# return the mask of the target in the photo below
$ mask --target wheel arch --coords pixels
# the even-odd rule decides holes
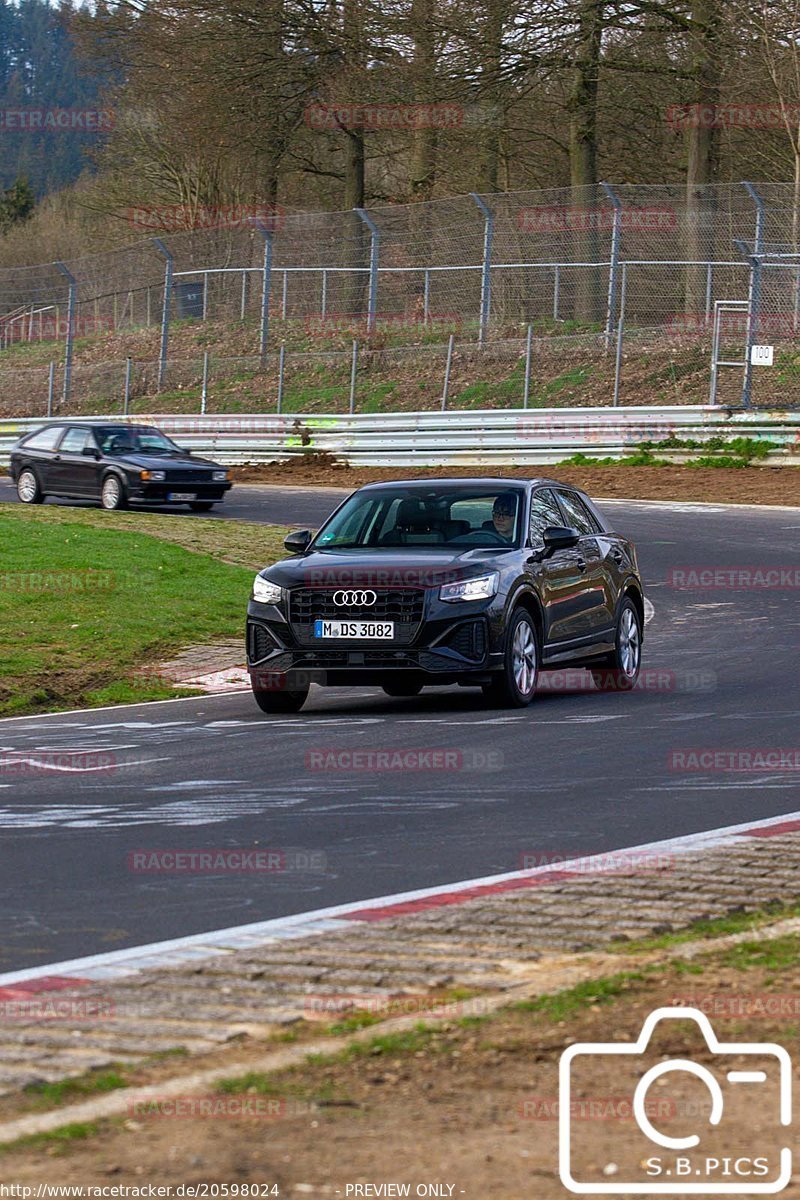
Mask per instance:
[[[636,608],[639,617],[642,641],[644,637],[645,621],[644,596],[641,589],[637,582],[633,581],[629,581],[625,586],[620,597],[620,602],[627,598],[630,599]]]

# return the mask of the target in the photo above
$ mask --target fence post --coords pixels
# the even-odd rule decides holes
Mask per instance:
[[[322,318],[325,318],[327,314],[327,299],[328,277],[328,272],[323,267],[322,274],[321,309],[321,314]]]
[[[532,347],[532,325],[529,324],[527,328],[526,352],[524,382],[523,399],[523,408],[527,409],[529,402]]]
[[[241,295],[240,304],[240,320],[244,321],[246,315],[247,293],[247,286],[248,278],[247,271],[243,270],[242,275]]]
[[[430,269],[426,267],[424,274],[424,299],[423,322],[426,328],[429,322],[430,310]]]
[[[208,392],[209,364],[209,351],[205,349],[203,359],[201,397],[201,405],[200,412],[202,416],[206,413],[207,396]]]
[[[283,270],[282,295],[281,314],[282,320],[286,321],[287,311],[288,285],[288,274],[287,270]]]
[[[705,320],[707,324],[710,315],[711,307],[713,268],[713,263],[709,262],[707,265],[706,288],[705,307]]]
[[[55,362],[51,360],[49,366],[48,398],[47,407],[47,415],[50,419],[53,414],[53,406],[55,379],[55,370],[56,366]]]
[[[559,321],[560,287],[560,264],[556,264],[554,270],[553,310],[553,317],[554,321]]]
[[[451,333],[449,336],[443,389],[441,405],[441,410],[445,411],[447,406],[454,342],[454,334]]]
[[[281,343],[279,351],[279,366],[278,383],[277,406],[277,414],[281,414],[282,410],[284,387],[285,357],[285,343]]]
[[[352,348],[352,356],[350,386],[349,411],[350,415],[354,414],[355,404],[358,354],[358,341],[353,339]]]
[[[610,184],[601,181],[600,185],[603,189],[614,208],[611,247],[611,258],[609,270],[609,279],[605,336],[605,347],[608,351],[616,319],[617,297],[617,279],[618,275],[621,232],[621,218],[622,206],[621,202]]]
[[[58,262],[54,265],[68,281],[69,289],[68,295],[67,332],[65,354],[63,393],[63,401],[66,405],[69,398],[71,386],[75,315],[75,311],[77,296],[77,281],[63,262]]]
[[[146,291],[146,325],[148,329],[151,324],[151,286],[148,284]]]
[[[261,234],[264,241],[264,254],[262,270],[262,287],[260,329],[260,346],[259,351],[263,366],[267,351],[269,327],[269,315],[273,246],[273,232],[260,222],[256,221],[256,227]]]
[[[123,415],[128,415],[130,402],[131,390],[132,359],[129,355],[126,359],[124,390]]]
[[[208,272],[206,271],[203,275],[203,291],[202,314],[202,320],[206,322],[208,313]]]
[[[368,312],[367,329],[370,334],[374,331],[376,315],[378,283],[378,271],[380,240],[380,230],[364,208],[354,208],[356,213],[369,230],[370,234],[370,255]]]
[[[625,309],[627,282],[627,264],[623,262],[619,312],[619,317],[617,323],[617,335],[613,407],[619,407],[619,392],[624,332]]]
[[[485,344],[491,304],[491,267],[494,225],[494,214],[477,193],[469,193],[484,217],[484,237],[481,285],[480,317],[479,332],[479,344],[482,348]]]
[[[749,407],[751,400],[752,376],[751,349],[755,341],[756,325],[760,315],[761,277],[765,212],[765,202],[752,183],[743,181],[742,185],[746,190],[756,206],[756,214],[753,251],[750,257],[750,277],[748,297],[748,314],[742,399],[743,407]]]
[[[157,250],[165,258],[165,269],[163,303],[161,337],[157,386],[159,391],[162,389],[166,370],[168,348],[169,328],[174,262],[173,256],[164,243],[160,238],[154,236],[152,240]]]

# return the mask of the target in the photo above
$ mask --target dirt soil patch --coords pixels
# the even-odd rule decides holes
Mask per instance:
[[[182,1116],[155,1101],[147,1111],[132,1109],[127,1119],[34,1147],[11,1149],[0,1155],[0,1176],[19,1183],[171,1185],[259,1183],[277,1185],[276,1196],[397,1195],[404,1192],[353,1191],[353,1184],[410,1184],[410,1195],[553,1199],[568,1195],[558,1177],[558,1066],[563,1049],[575,1042],[632,1042],[649,1014],[661,1006],[698,1007],[709,1014],[715,1033],[724,1041],[775,1042],[794,1054],[797,1048],[797,994],[800,978],[795,937],[768,943],[744,943],[704,960],[650,964],[559,996],[521,1003],[492,1016],[455,1019],[442,1026],[381,1037],[345,1053],[273,1075],[237,1075],[212,1094],[185,1100]],[[785,1140],[777,1120],[777,1072],[769,1059],[712,1055],[691,1020],[667,1020],[657,1027],[647,1056],[634,1061],[599,1056],[578,1060],[573,1069],[573,1160],[576,1177],[593,1181],[638,1182],[655,1159],[678,1175],[677,1158],[690,1159],[692,1176],[711,1156],[721,1165],[708,1168],[708,1179],[732,1178],[731,1171],[758,1171],[746,1158],[775,1161]],[[724,1120],[715,1131],[708,1124],[710,1094],[701,1080],[680,1070],[661,1077],[648,1091],[647,1112],[655,1127],[671,1137],[701,1134],[698,1151],[669,1152],[647,1141],[630,1115],[633,1092],[642,1071],[665,1056],[707,1065],[722,1080],[725,1097]],[[767,1082],[725,1084],[725,1071],[766,1068]],[[800,1196],[796,1176],[783,1195]],[[436,1182],[440,1192],[416,1190]],[[206,1116],[198,1116],[200,1099],[206,1103]],[[247,1068],[239,1054],[237,1072]]]
[[[357,468],[338,463],[328,455],[314,455],[287,462],[258,464],[233,468],[234,478],[240,482],[261,483],[276,485],[354,488],[373,481],[418,478],[486,477],[491,476],[530,478],[533,474],[558,480],[576,486],[597,497],[800,506],[800,467],[701,468],[677,466],[641,467],[572,467],[546,464],[535,468],[510,466],[445,468]]]

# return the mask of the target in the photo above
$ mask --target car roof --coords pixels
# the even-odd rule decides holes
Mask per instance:
[[[397,487],[428,489],[432,487],[470,487],[489,488],[498,487],[503,489],[516,488],[520,489],[531,486],[545,486],[573,487],[560,481],[543,477],[539,478],[481,477],[463,477],[434,477],[422,479],[399,479],[388,481],[382,481],[364,484],[357,490],[376,489],[389,489]]]

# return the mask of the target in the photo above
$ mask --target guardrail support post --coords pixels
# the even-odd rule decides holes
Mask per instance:
[[[481,197],[476,193],[470,193],[471,197],[484,217],[484,239],[481,284],[480,318],[479,329],[479,344],[482,348],[485,345],[491,306],[491,268],[494,226],[494,214]]]
[[[380,230],[364,208],[355,208],[355,212],[367,227],[370,233],[370,255],[368,312],[367,329],[370,334],[374,331],[375,326],[377,303],[379,251],[380,247]]]
[[[264,241],[264,254],[262,270],[262,288],[260,326],[260,340],[259,353],[263,364],[266,358],[269,328],[269,316],[273,247],[273,232],[258,220],[255,224]]]
[[[154,236],[152,240],[157,250],[165,260],[165,269],[162,316],[161,339],[157,385],[159,392],[162,388],[165,376],[168,350],[169,328],[174,264],[173,256],[164,243],[160,238]]]
[[[67,279],[69,287],[68,295],[67,328],[65,354],[63,394],[63,401],[65,405],[69,399],[71,387],[74,338],[75,310],[77,299],[77,281],[63,262],[56,262],[55,265],[58,271]]]
[[[609,347],[616,320],[617,298],[617,286],[621,232],[621,223],[622,203],[610,184],[601,181],[601,185],[614,209],[611,246],[605,339],[606,351]]]
[[[751,351],[755,343],[756,325],[760,315],[761,277],[765,215],[765,202],[752,183],[743,180],[742,185],[746,190],[756,206],[756,214],[753,251],[750,257],[750,277],[748,297],[748,314],[742,399],[742,406],[748,408],[751,402],[752,374]]]
[[[529,401],[531,368],[532,346],[532,325],[529,324],[527,328],[526,351],[523,397],[523,408],[527,409]]]

